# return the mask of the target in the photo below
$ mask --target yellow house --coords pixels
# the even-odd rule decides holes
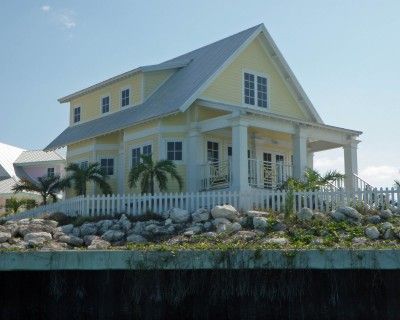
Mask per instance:
[[[324,124],[263,24],[261,24],[160,64],[140,67],[101,82],[59,99],[59,103],[70,103],[70,125],[44,150],[52,150],[67,146],[67,163],[76,162],[84,166],[89,162],[98,162],[109,175],[114,194],[120,194],[138,191],[128,189],[128,172],[139,160],[139,154],[151,154],[154,160],[169,159],[175,162],[184,180],[184,191],[196,191],[224,188],[231,190],[243,190],[251,188],[274,188],[290,176],[301,178],[306,167],[313,167],[313,156],[314,152],[343,147],[345,167],[345,188],[356,188],[362,182],[357,176],[357,145],[360,132]],[[169,191],[178,191],[177,183],[170,181]],[[89,194],[97,194],[96,186],[89,186]]]

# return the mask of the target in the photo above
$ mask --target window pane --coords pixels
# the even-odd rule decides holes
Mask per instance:
[[[254,105],[254,99],[251,99],[251,97],[254,97],[254,75],[247,73],[245,73],[244,76],[244,101],[246,104],[250,104]]]
[[[257,76],[257,87],[258,91],[257,96],[257,106],[262,107],[267,107],[267,79],[264,77]]]

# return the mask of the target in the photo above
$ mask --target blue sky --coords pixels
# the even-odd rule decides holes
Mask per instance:
[[[394,178],[399,178],[400,147],[397,141],[400,115],[400,43],[399,39],[400,21],[400,1],[237,1],[102,1],[96,0],[75,1],[7,0],[1,3],[0,18],[2,26],[0,30],[0,85],[2,96],[0,104],[0,141],[28,149],[42,149],[68,125],[68,106],[57,103],[57,98],[140,65],[157,63],[257,24],[264,23],[287,60],[311,100],[326,123],[363,131],[359,148],[359,170],[362,177],[377,186],[391,186]],[[343,167],[342,150],[316,154],[315,163],[321,171]]]

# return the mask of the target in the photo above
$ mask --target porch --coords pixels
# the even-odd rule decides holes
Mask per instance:
[[[342,148],[345,172],[345,179],[329,186],[328,190],[344,190],[348,191],[363,190],[372,187],[358,177],[357,151],[358,137],[362,132],[327,125],[320,123],[313,123],[264,112],[251,111],[245,112],[235,109],[232,113],[206,120],[192,123],[188,136],[188,163],[187,168],[188,190],[193,192],[217,189],[226,189],[234,191],[245,191],[251,188],[276,189],[290,177],[302,180],[306,168],[313,168],[313,159],[316,152],[338,148]]]

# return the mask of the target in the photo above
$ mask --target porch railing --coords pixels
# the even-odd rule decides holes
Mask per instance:
[[[253,187],[262,188],[274,189],[278,187],[289,178],[293,176],[293,167],[287,164],[278,162],[276,163],[267,161],[263,161],[255,159],[249,159],[248,162],[249,163],[248,167],[249,185]]]
[[[200,184],[200,190],[207,190],[214,189],[225,188],[229,187],[231,180],[231,165],[229,160],[225,161],[211,162],[200,166],[200,177],[201,175]]]

